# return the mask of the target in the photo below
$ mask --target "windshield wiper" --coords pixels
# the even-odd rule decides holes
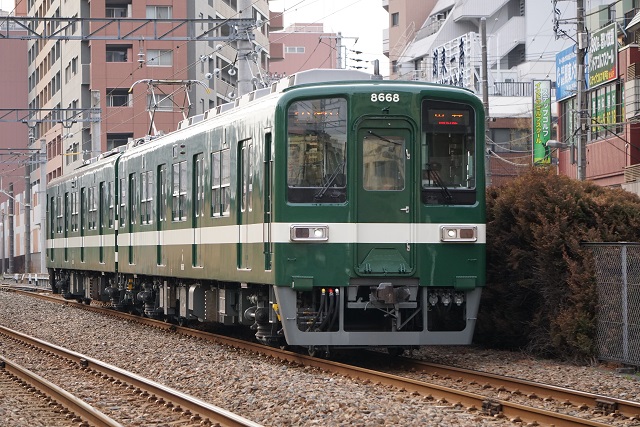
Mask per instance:
[[[402,145],[402,143],[397,141],[393,141],[389,139],[375,133],[369,130],[370,131],[367,131],[369,134],[374,136],[383,141],[396,145]]]
[[[337,165],[335,169],[328,178],[326,182],[318,192],[314,195],[314,199],[319,199],[323,197],[329,188],[340,174],[343,173],[343,169],[345,165],[346,160]]]
[[[447,202],[451,202],[452,198],[451,194],[442,180],[436,168],[432,163],[428,163],[426,168],[427,174],[427,179],[432,179],[435,184],[440,188],[442,193],[444,197]]]

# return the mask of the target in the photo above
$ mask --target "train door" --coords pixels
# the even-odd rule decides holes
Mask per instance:
[[[264,265],[265,271],[271,270],[272,256],[272,240],[271,231],[272,211],[271,194],[272,166],[273,164],[271,156],[272,151],[271,147],[272,141],[272,135],[270,132],[265,134],[264,145],[264,170],[263,174],[264,178],[263,193],[264,223],[263,241]]]
[[[164,253],[163,249],[164,243],[164,236],[163,232],[166,221],[167,201],[167,167],[165,163],[158,166],[157,173],[157,198],[156,196],[157,203],[156,216],[157,214],[156,223],[157,230],[156,261],[157,265],[165,265]]]
[[[238,216],[238,225],[239,233],[237,251],[237,267],[240,269],[250,269],[249,255],[250,233],[250,214],[252,211],[252,175],[251,154],[252,144],[250,139],[238,142],[238,193],[239,201],[237,202]]]
[[[135,264],[134,247],[134,241],[133,236],[136,219],[137,212],[136,205],[136,198],[135,196],[136,192],[135,173],[129,174],[128,191],[128,203],[130,210],[127,232],[129,235],[128,259],[128,263],[131,265]]]
[[[98,214],[99,246],[99,262],[104,264],[104,242],[103,238],[104,234],[105,218],[104,211],[106,204],[106,194],[105,181],[99,183]]]
[[[192,267],[202,267],[201,223],[204,213],[204,155],[201,153],[194,156],[194,165],[193,169],[194,173],[192,186],[194,194],[192,196],[193,203],[192,226],[194,234],[192,249]]]
[[[71,212],[69,206],[70,202],[69,198],[70,198],[69,192],[65,192],[64,197],[64,261],[67,262],[69,261],[69,244],[68,240],[69,224],[69,218]]]
[[[388,119],[374,120],[370,119],[362,122],[358,129],[358,168],[357,211],[358,233],[358,243],[356,251],[356,271],[362,275],[409,275],[413,271],[415,257],[412,253],[412,225],[415,216],[414,205],[414,183],[411,159],[414,146],[412,127],[407,121],[396,119]]]
[[[86,232],[87,220],[87,187],[82,187],[80,191],[80,234],[81,238],[80,257],[80,262],[85,262],[85,246],[84,237]],[[72,196],[77,196],[75,193],[71,195],[74,200],[72,202],[73,207],[73,211],[77,213],[78,210],[77,205],[77,198]],[[76,226],[72,222],[72,229]]]

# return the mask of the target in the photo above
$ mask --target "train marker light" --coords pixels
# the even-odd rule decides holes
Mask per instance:
[[[464,294],[460,293],[455,293],[454,296],[454,302],[457,306],[461,306],[464,301]]]
[[[314,241],[315,242],[328,241],[329,229],[327,225],[292,225],[290,229],[290,240],[296,242]]]
[[[428,298],[428,302],[433,306],[435,306],[436,305],[438,301],[438,297],[436,293],[432,292],[430,292]]]
[[[440,240],[443,242],[473,242],[477,241],[477,226],[444,225],[440,227]]]

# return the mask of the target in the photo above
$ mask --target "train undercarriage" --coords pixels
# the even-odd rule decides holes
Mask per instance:
[[[66,298],[86,303],[95,300],[110,304],[114,309],[183,325],[199,322],[211,322],[227,325],[242,325],[252,330],[257,341],[270,346],[293,345],[307,348],[310,354],[328,354],[334,348],[385,347],[397,355],[406,349],[425,345],[448,344],[467,344],[471,342],[480,296],[480,289],[463,291],[446,288],[427,288],[405,279],[361,280],[347,287],[313,288],[302,291],[268,285],[191,280],[128,275],[98,274],[93,272],[69,270],[50,270],[53,290]]]

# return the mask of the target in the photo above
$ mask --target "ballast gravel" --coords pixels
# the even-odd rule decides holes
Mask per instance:
[[[45,302],[10,292],[0,292],[0,324],[128,370],[194,396],[265,426],[458,426],[514,426],[509,420],[489,417],[425,399],[397,389],[367,384],[307,367],[288,365],[216,344],[157,330],[127,321],[117,320],[69,306]],[[577,366],[535,359],[522,354],[483,350],[472,347],[443,347],[424,348],[411,354],[422,359],[562,386],[630,400],[640,400],[640,376],[632,374],[622,374],[603,366]],[[9,400],[0,400],[0,416],[9,417],[3,425],[23,427],[25,418],[13,418]],[[5,354],[0,337],[0,354],[10,359],[12,354]]]

